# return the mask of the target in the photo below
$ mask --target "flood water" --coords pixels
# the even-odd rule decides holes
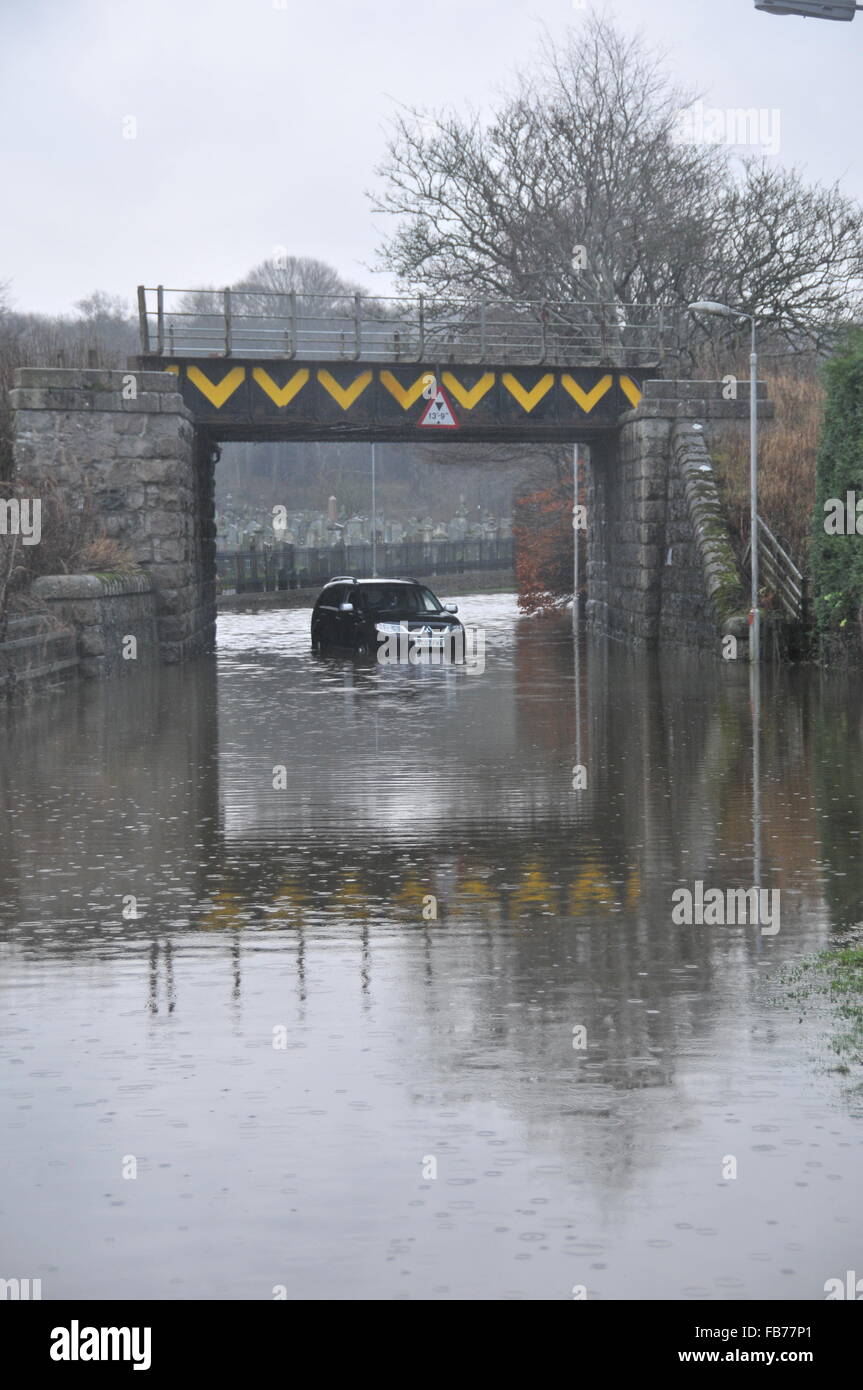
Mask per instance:
[[[836,1068],[830,1007],[803,1012],[790,1003],[781,972],[861,919],[863,763],[859,687],[815,672],[764,674],[755,828],[748,670],[585,640],[577,653],[565,621],[520,620],[512,597],[441,595],[487,632],[485,671],[365,664],[310,655],[307,610],[221,614],[217,658],[72,692],[6,719],[0,751],[0,962],[3,1135],[0,1192],[0,1276],[42,1279],[42,1298],[271,1299],[281,1285],[289,1298],[570,1299],[578,1285],[592,1298],[824,1299],[824,1281],[861,1267],[861,1099]],[[781,889],[781,928],[675,925],[670,894],[680,885],[752,886],[757,854],[762,886]],[[584,766],[587,787],[573,790],[574,766]]]

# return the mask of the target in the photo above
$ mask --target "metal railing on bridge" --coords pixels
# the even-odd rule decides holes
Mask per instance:
[[[250,550],[217,550],[216,567],[223,591],[264,592],[320,586],[336,574],[351,574],[357,577],[366,577],[372,574],[372,548],[370,544],[314,548],[300,548],[286,543]],[[474,571],[511,570],[514,565],[514,540],[510,538],[481,540],[381,543],[376,547],[376,569],[380,577],[425,577],[457,575]]]
[[[788,617],[799,622],[806,622],[808,603],[808,589],[807,580],[765,522],[758,516],[759,548],[758,553],[760,572],[763,583],[769,588]],[[744,553],[743,563],[747,573],[751,573],[751,540]]]
[[[399,362],[444,362],[470,364],[657,367],[674,347],[673,313],[655,305],[589,302],[463,300],[306,294],[248,289],[191,290],[138,286],[138,306],[142,356],[250,358],[281,360]]]

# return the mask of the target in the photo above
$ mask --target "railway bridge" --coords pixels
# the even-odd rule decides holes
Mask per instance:
[[[749,388],[740,383],[739,401],[725,401],[719,383],[676,380],[674,318],[659,306],[597,303],[483,302],[279,294],[257,291],[142,288],[137,291],[141,349],[125,370],[19,369],[14,392],[17,470],[37,484],[43,478],[76,496],[89,492],[103,514],[106,531],[131,547],[156,592],[160,659],[176,662],[213,646],[215,618],[214,465],[222,441],[309,440],[565,443],[589,445],[587,528],[588,619],[594,627],[649,645],[672,642],[718,649],[724,630],[745,634],[745,603],[715,489],[707,445],[711,422],[745,413]]]

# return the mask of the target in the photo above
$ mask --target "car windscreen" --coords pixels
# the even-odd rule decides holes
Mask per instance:
[[[382,584],[363,586],[363,596],[369,610],[377,615],[388,612],[419,613],[440,611],[440,605],[431,592],[418,586]]]

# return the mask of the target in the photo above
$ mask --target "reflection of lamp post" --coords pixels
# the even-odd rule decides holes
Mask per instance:
[[[750,381],[750,543],[751,569],[750,646],[750,662],[758,663],[760,659],[760,621],[758,605],[758,487],[757,464],[758,432],[757,401],[757,363],[756,320],[755,316],[714,301],[698,301],[689,305],[690,312],[748,320],[751,326]]]
[[[760,692],[760,666],[754,662],[750,667],[750,695],[752,730],[752,804],[753,826],[753,885],[760,890],[762,870],[761,856],[762,824],[760,786],[760,715],[761,711]]]

